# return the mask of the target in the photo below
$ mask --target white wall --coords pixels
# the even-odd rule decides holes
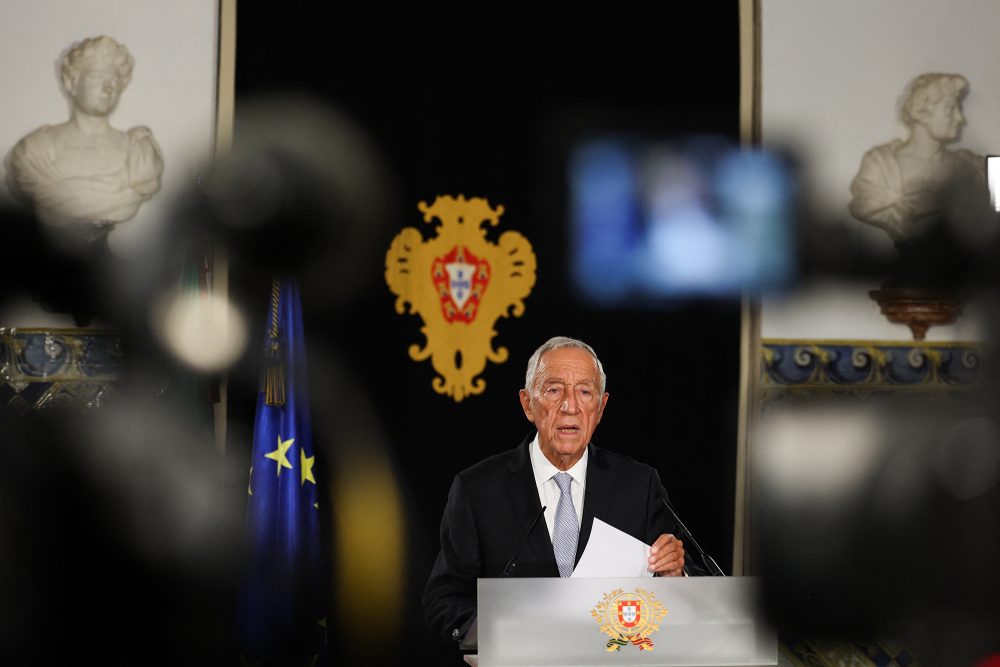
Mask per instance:
[[[4,93],[0,101],[0,155],[3,159],[0,197],[9,198],[6,182],[9,152],[20,138],[42,125],[64,122],[69,118],[70,105],[61,90],[59,64],[70,46],[89,36],[108,35],[128,47],[135,61],[132,79],[111,118],[112,126],[123,130],[139,124],[150,127],[162,151],[165,165],[161,191],[143,205],[136,217],[117,226],[108,243],[117,254],[127,254],[152,238],[154,229],[163,223],[177,194],[191,188],[214,147],[218,18],[218,0],[1,0],[0,5],[0,76]],[[8,308],[2,315],[3,325],[36,326],[70,326],[66,319],[43,314],[29,302]]]
[[[1000,153],[1000,2],[988,0],[761,0],[762,44],[762,129],[764,142],[794,146],[805,163],[808,197],[827,215],[840,219],[855,236],[889,256],[894,251],[886,233],[851,218],[846,208],[850,200],[849,183],[856,173],[865,150],[906,134],[897,112],[906,83],[923,72],[953,72],[963,74],[971,84],[963,108],[968,121],[958,146],[983,154]],[[888,323],[866,293],[879,285],[841,283],[817,286],[781,301],[765,300],[762,309],[762,336],[770,338],[852,338],[910,340],[908,328]],[[974,303],[955,326],[930,328],[927,340],[969,340],[982,332]]]

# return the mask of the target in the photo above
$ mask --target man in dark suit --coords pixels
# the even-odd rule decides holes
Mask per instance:
[[[681,576],[685,562],[683,545],[674,535],[674,522],[665,505],[666,493],[654,468],[590,444],[591,437],[601,419],[609,397],[604,370],[592,347],[575,339],[556,337],[543,344],[529,359],[524,389],[519,392],[523,411],[538,433],[524,440],[517,448],[485,459],[455,476],[441,523],[441,548],[423,595],[426,624],[435,632],[460,641],[476,614],[476,578],[505,576],[544,577],[568,576],[587,543],[595,517],[651,545],[648,569],[660,576]]]

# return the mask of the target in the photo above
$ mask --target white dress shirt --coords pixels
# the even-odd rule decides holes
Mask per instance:
[[[529,446],[529,456],[541,505],[546,508],[544,514],[550,538],[554,537],[555,513],[561,494],[558,486],[553,478],[555,474],[561,471],[548,460],[541,451],[537,434]],[[586,481],[586,475],[589,453],[585,448],[582,458],[566,472],[572,476],[571,493],[576,514],[578,527],[581,523]]]

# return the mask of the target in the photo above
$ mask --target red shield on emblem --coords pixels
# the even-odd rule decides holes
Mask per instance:
[[[464,246],[455,246],[450,252],[435,259],[431,268],[432,278],[440,300],[444,317],[449,322],[471,322],[475,317],[490,278],[490,266],[486,260],[477,257]]]
[[[631,628],[637,625],[640,620],[640,604],[639,600],[629,599],[624,600],[619,600],[617,604],[618,618],[622,625],[627,628]]]

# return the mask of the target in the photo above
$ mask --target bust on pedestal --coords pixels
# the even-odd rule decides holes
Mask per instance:
[[[978,223],[980,210],[988,203],[983,157],[965,149],[951,150],[945,146],[958,140],[965,120],[960,104],[969,87],[968,81],[958,74],[924,73],[909,84],[900,116],[908,128],[908,137],[874,147],[865,153],[860,167],[850,186],[852,198],[848,209],[856,219],[884,230],[894,242],[898,253],[893,272],[880,289],[869,292],[889,321],[909,325],[915,339],[922,340],[929,326],[953,323],[963,310],[958,289],[964,268],[958,258],[960,254],[956,229]]]

